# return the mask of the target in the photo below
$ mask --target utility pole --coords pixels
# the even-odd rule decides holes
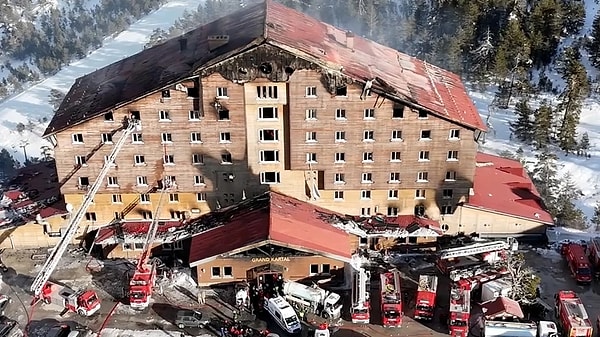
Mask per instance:
[[[26,146],[30,145],[29,144],[28,142],[24,141],[18,146],[21,147],[23,149],[24,161],[24,165],[27,165],[29,161],[28,160],[26,150]]]

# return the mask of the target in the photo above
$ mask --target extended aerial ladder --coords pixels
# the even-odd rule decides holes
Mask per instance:
[[[510,247],[510,243],[507,241],[495,241],[491,242],[486,242],[476,243],[461,247],[450,248],[439,251],[438,255],[439,259],[449,259],[462,257],[480,254],[497,251],[508,250]]]
[[[149,258],[155,241],[159,225],[160,212],[162,207],[164,197],[166,193],[175,183],[163,177],[157,206],[155,211],[155,215],[148,229],[144,244],[143,251],[139,259],[134,273],[130,281],[129,288],[129,292],[130,306],[135,309],[143,310],[149,306],[153,288],[155,284],[156,272],[155,264],[149,262]]]
[[[124,126],[122,135],[115,144],[102,169],[94,182],[88,190],[85,196],[82,204],[76,212],[70,218],[66,231],[48,257],[45,263],[31,285],[31,290],[34,296],[34,303],[40,300],[40,296],[51,276],[67,248],[76,234],[80,223],[83,219],[96,194],[102,185],[118,154],[131,134],[137,128],[137,121],[131,120],[127,120]]]
[[[352,290],[353,299],[352,297],[351,319],[353,323],[369,324],[370,320],[370,308],[368,286],[369,275],[362,265],[358,270],[353,271],[354,275],[354,282]]]

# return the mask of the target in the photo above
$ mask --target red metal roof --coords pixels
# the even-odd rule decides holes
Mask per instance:
[[[41,208],[38,213],[42,219],[46,219],[53,216],[58,215],[64,215],[68,214],[68,212],[64,203],[65,202],[58,202],[54,204],[53,205]]]
[[[276,245],[278,244],[292,248],[298,248],[348,259],[351,255],[350,239],[347,233],[333,227],[328,221],[328,217],[332,212],[305,202],[274,192],[268,192],[264,195],[225,209],[206,214],[195,220],[196,224],[202,226],[204,222],[221,223],[218,227],[199,233],[192,238],[190,257],[190,263],[213,257],[254,244],[269,241]],[[227,219],[220,219],[219,213],[227,214]]]
[[[134,236],[139,236],[141,237],[146,235],[149,229],[152,220],[141,220],[139,221],[124,221],[99,229],[95,240],[95,244],[103,244],[114,241],[117,236],[127,235]],[[158,229],[157,230],[157,237],[170,230],[182,227],[185,223],[180,220],[170,220],[164,221],[160,220]]]
[[[10,190],[3,193],[8,198],[14,202],[18,200],[24,196],[23,192],[22,192],[19,190]]]
[[[523,319],[524,315],[520,306],[518,302],[514,300],[507,298],[503,297],[499,297],[494,300],[486,302],[481,305],[484,310],[484,314],[486,318],[491,319],[502,317],[518,318]]]
[[[458,75],[373,41],[357,36],[353,37],[353,49],[346,46],[346,31],[330,25],[271,0],[267,0],[265,36],[268,42],[294,54],[305,55],[317,62],[334,71],[338,71],[358,81],[381,79],[380,83],[374,81],[373,86],[390,87],[394,89],[398,97],[429,110],[436,115],[475,129],[486,130],[486,127]]]
[[[520,162],[513,160],[479,152],[476,157],[477,164],[474,180],[474,195],[470,196],[468,202],[465,206],[475,207],[524,218],[542,223],[553,224],[552,216],[545,208],[538,192]]]

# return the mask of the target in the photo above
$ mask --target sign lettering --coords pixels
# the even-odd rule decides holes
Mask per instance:
[[[290,258],[288,257],[274,257],[268,258],[270,257],[266,257],[262,258],[252,258],[251,261],[252,262],[290,262]]]

